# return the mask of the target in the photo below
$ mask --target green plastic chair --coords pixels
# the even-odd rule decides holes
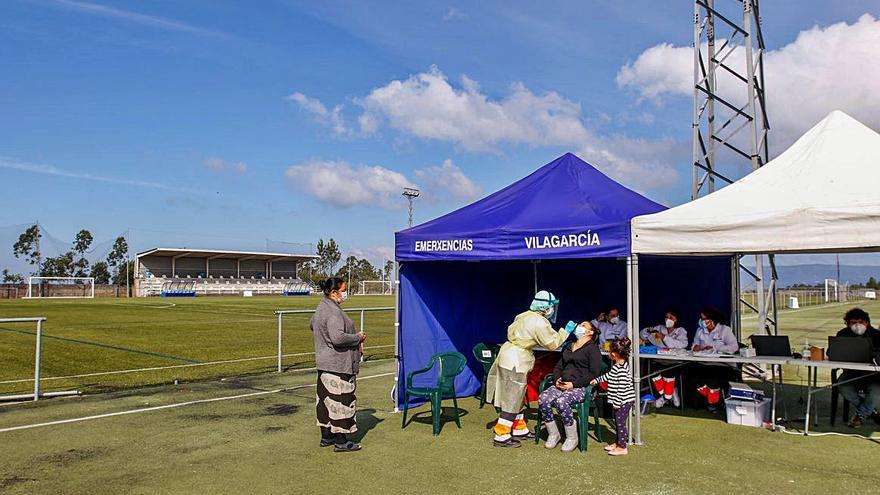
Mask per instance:
[[[406,427],[409,399],[413,397],[428,398],[431,405],[432,423],[432,432],[436,437],[440,432],[440,418],[442,410],[441,405],[443,397],[452,396],[455,409],[455,421],[458,427],[461,428],[459,411],[454,386],[454,378],[463,371],[466,364],[465,356],[457,352],[445,352],[434,355],[426,368],[414,371],[407,375],[402,424],[402,429]],[[438,369],[437,374],[437,381],[435,387],[414,387],[412,384],[414,376],[431,371],[436,363]]]
[[[482,408],[486,402],[486,388],[488,373],[497,357],[500,346],[496,344],[477,343],[474,347],[472,351],[475,358],[482,366],[484,372],[481,383],[480,400],[480,408]]]
[[[594,419],[594,431],[599,442],[602,442],[602,434],[599,422],[599,412],[601,408],[599,404],[591,400],[593,389],[593,385],[588,385],[586,389],[585,399],[581,402],[573,404],[572,407],[576,412],[578,417],[577,425],[579,442],[578,447],[581,452],[586,452],[588,447],[589,425],[589,411],[592,410]],[[551,386],[555,381],[554,373],[549,373],[544,377],[539,386],[539,394]],[[541,414],[539,412],[536,424],[535,433],[535,444],[539,443],[541,429],[543,424]],[[600,375],[604,373],[607,369],[607,365],[603,363]]]

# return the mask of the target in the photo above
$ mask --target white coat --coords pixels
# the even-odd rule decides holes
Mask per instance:
[[[738,342],[732,330],[728,325],[716,324],[715,329],[711,332],[704,328],[698,330],[694,339],[693,346],[699,346],[701,350],[707,346],[712,346],[715,352],[732,354],[738,351],[739,347]]]
[[[626,322],[621,319],[616,325],[606,321],[599,321],[594,319],[590,323],[600,331],[599,340],[600,345],[604,345],[607,340],[618,340],[622,339],[628,335],[628,326]]]
[[[642,329],[639,336],[644,340],[657,347],[663,347],[673,349],[686,349],[688,346],[688,340],[687,331],[682,327],[678,327],[671,330],[664,325],[656,325],[658,326]],[[651,333],[652,330],[659,332],[659,336],[655,333]]]

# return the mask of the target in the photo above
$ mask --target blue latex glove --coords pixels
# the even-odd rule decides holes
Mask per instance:
[[[566,332],[570,334],[577,328],[577,324],[573,321],[569,321],[564,328]]]

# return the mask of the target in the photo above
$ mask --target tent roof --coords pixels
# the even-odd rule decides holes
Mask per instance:
[[[657,254],[728,254],[865,251],[880,250],[880,135],[843,112],[833,111],[775,159],[733,184],[689,203],[658,213],[634,218],[632,224],[632,245],[634,253]]]
[[[661,211],[664,207],[619,184],[571,153],[566,153],[528,176],[478,201],[426,223],[396,233],[396,258],[401,261],[575,258],[628,256],[630,252],[629,222],[633,216]]]

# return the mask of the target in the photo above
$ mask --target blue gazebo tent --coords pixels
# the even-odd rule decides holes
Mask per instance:
[[[513,184],[471,204],[426,223],[396,233],[395,259],[399,266],[397,355],[399,362],[398,384],[403,387],[408,372],[423,367],[436,352],[458,351],[469,358],[469,365],[456,381],[458,396],[472,395],[479,389],[482,369],[470,353],[478,342],[505,342],[507,327],[515,315],[527,309],[536,289],[548,289],[560,299],[557,327],[569,320],[590,320],[605,305],[618,305],[627,320],[631,285],[627,263],[631,254],[630,220],[635,216],[659,212],[667,208],[623,186],[569,152]],[[711,304],[725,310],[730,308],[730,257],[692,259],[682,258],[641,257],[640,271],[642,294],[640,317],[631,322],[659,323],[666,308],[675,307],[681,311],[686,327],[695,327],[701,305]],[[434,378],[424,376],[422,385]]]

